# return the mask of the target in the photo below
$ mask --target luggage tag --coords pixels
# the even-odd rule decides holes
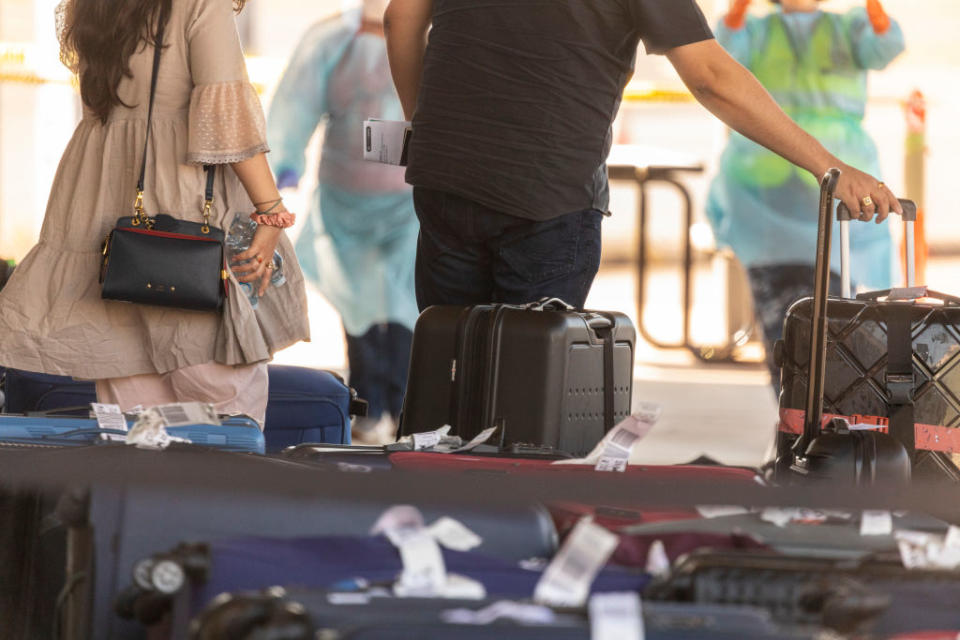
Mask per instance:
[[[642,603],[639,594],[631,592],[596,594],[590,598],[588,610],[591,630],[590,640],[645,640],[645,631],[642,612]]]
[[[669,574],[671,567],[671,563],[662,540],[655,540],[651,545],[649,549],[645,565],[646,572],[656,577],[661,577]]]
[[[128,425],[126,419],[119,405],[111,404],[91,403],[91,407],[97,422],[99,429],[128,432]],[[105,435],[118,435],[116,434],[102,434]]]
[[[418,433],[412,435],[413,449],[417,451],[436,447],[441,441],[443,437],[447,435],[451,429],[451,425],[446,425],[438,429],[430,432]]]
[[[495,426],[482,431],[465,445],[455,449],[453,449],[448,453],[458,453],[470,451],[483,444],[489,441],[498,428]]]
[[[459,522],[451,518],[441,518],[429,527],[425,527],[421,512],[415,507],[408,505],[400,505],[387,510],[378,520],[371,530],[371,535],[384,534],[400,553],[403,569],[393,591],[396,597],[436,597],[466,599],[481,599],[486,597],[486,590],[482,584],[469,578],[455,574],[447,574],[440,544],[456,550],[469,550],[482,543],[481,539]]]
[[[222,426],[222,424],[212,404],[196,402],[161,405],[154,408],[159,414],[166,428],[185,426],[202,425]]]
[[[445,547],[456,551],[467,552],[481,545],[483,541],[480,537],[457,520],[444,516],[426,528],[432,537]]]
[[[594,579],[618,545],[618,537],[611,532],[593,523],[592,518],[588,516],[581,519],[574,528],[561,549],[547,567],[537,584],[534,593],[534,600],[539,603],[557,607],[570,607],[577,608],[585,605]]]
[[[662,410],[659,405],[652,403],[642,403],[633,414],[622,421],[607,433],[586,458],[556,461],[551,464],[589,464],[594,466],[597,471],[624,472],[629,464],[630,456],[635,445],[646,436],[659,420]]]
[[[875,510],[867,510],[862,512],[860,531],[860,536],[886,536],[893,534],[893,516],[889,511]]]
[[[903,566],[908,569],[935,570],[955,570],[960,568],[960,545],[956,545],[956,533],[952,538],[949,532],[944,536],[919,531],[897,530],[895,534]]]
[[[448,624],[471,625],[485,626],[501,620],[507,620],[524,625],[539,626],[555,624],[557,614],[550,608],[542,605],[523,603],[506,600],[500,600],[480,610],[474,610],[465,608],[448,610],[441,612],[441,619]]]
[[[166,430],[165,421],[158,408],[151,408],[144,411],[137,420],[126,436],[126,444],[148,449],[166,449],[172,442],[181,442],[188,443],[188,440],[171,436]]]

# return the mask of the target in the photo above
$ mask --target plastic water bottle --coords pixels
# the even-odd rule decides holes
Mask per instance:
[[[236,214],[227,234],[225,242],[227,250],[227,258],[232,268],[233,262],[234,256],[249,249],[257,226],[256,222],[239,213]],[[252,307],[256,310],[259,300],[258,289],[253,285],[257,283],[239,282],[242,291],[248,298]],[[251,262],[248,260],[240,264]]]
[[[251,245],[257,226],[256,222],[238,213],[232,223],[226,238],[228,261],[232,262],[234,256],[247,250]],[[277,287],[286,284],[286,279],[283,270],[283,259],[279,251],[275,251],[273,258],[273,272],[271,276],[271,286]],[[259,301],[258,288],[259,282],[244,283],[240,282],[241,289],[248,298],[252,307],[256,309]]]

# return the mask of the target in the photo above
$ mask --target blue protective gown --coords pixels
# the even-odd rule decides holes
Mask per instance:
[[[412,329],[418,315],[414,289],[414,271],[418,226],[410,188],[404,181],[404,168],[363,161],[362,139],[363,121],[370,118],[403,120],[402,109],[391,78],[384,39],[375,34],[359,33],[361,11],[353,11],[313,26],[299,44],[280,83],[268,114],[268,138],[272,147],[270,161],[281,187],[294,186],[304,174],[306,148],[317,127],[325,123],[318,187],[312,198],[305,225],[294,247],[304,273],[340,313],[347,334],[362,337],[373,325],[390,322]]]
[[[721,22],[715,31],[719,42],[742,64],[754,73],[788,115],[842,161],[872,175],[880,176],[876,146],[862,126],[867,100],[867,69],[883,69],[904,50],[903,34],[897,22],[883,35],[875,34],[865,10],[859,7],[841,15],[827,12],[793,13],[774,12],[762,18],[748,17],[745,27],[734,31]],[[814,264],[816,252],[818,183],[815,177],[734,131],[720,161],[720,169],[709,191],[707,214],[719,243],[731,247],[747,267],[787,264]],[[852,279],[857,284],[872,289],[888,288],[893,280],[892,242],[887,225],[853,224],[851,233]],[[834,242],[831,263],[839,270],[839,242]]]

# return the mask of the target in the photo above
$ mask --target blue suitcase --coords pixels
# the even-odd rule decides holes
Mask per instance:
[[[0,415],[0,447],[41,447],[86,446],[119,440],[125,436],[125,432],[100,429],[94,419],[69,417]],[[172,436],[185,439],[194,444],[230,451],[264,454],[265,448],[264,435],[254,419],[245,416],[224,417],[222,426],[206,425],[193,425],[167,428],[168,433]]]
[[[331,372],[300,367],[273,365],[270,369],[270,386],[265,428],[267,453],[278,452],[288,447],[304,443],[351,444],[351,415],[365,415],[365,405],[341,379]]]
[[[2,385],[6,401],[3,409],[4,413],[21,414],[85,406],[96,401],[95,384],[88,380],[76,380],[70,377],[30,372],[14,369],[6,369],[2,375]]]
[[[262,589],[278,584],[291,584],[311,588],[340,588],[344,585],[388,587],[395,582],[403,567],[399,552],[384,536],[325,536],[310,538],[268,538],[256,537],[221,540],[199,545],[185,545],[167,554],[161,554],[140,566],[146,575],[159,576],[154,591],[134,589],[135,596],[128,595],[119,610],[144,610],[143,602],[153,602],[149,608],[156,612],[163,611],[162,598],[167,597],[175,619],[189,619],[201,611],[219,594],[237,591]],[[477,552],[462,552],[441,548],[447,571],[479,581],[491,596],[511,598],[531,598],[545,566],[539,563],[531,566]],[[629,569],[610,566],[600,571],[591,587],[592,592],[640,592],[650,581],[651,575]],[[182,580],[170,582],[169,575],[183,576]],[[150,619],[141,618],[141,622],[150,623]]]
[[[354,391],[333,373],[302,367],[271,365],[269,369],[269,391],[265,430],[266,448],[269,453],[302,443],[350,444],[351,415],[365,415],[365,403],[357,399]],[[94,382],[78,381],[68,377],[36,373],[10,369],[4,374],[4,389],[6,397],[5,413],[26,413],[84,406],[96,401]]]
[[[84,610],[90,611],[90,638],[124,639],[142,638],[138,624],[118,618],[112,608],[116,596],[130,585],[134,568],[141,560],[165,551],[184,541],[208,541],[245,536],[295,537],[340,535],[364,537],[383,512],[394,503],[375,500],[343,500],[334,489],[329,495],[315,494],[309,486],[319,473],[269,456],[242,456],[181,446],[158,452],[118,446],[27,453],[52,466],[74,454],[70,465],[100,470],[110,480],[78,494],[75,500],[65,500],[57,514],[75,548],[89,548],[90,565],[97,567],[91,577],[80,567],[65,580],[84,578],[71,595],[70,601],[85,601]],[[477,505],[442,508],[411,499],[410,503],[419,507],[428,523],[444,515],[457,519],[484,540],[477,552],[513,563],[532,557],[551,557],[557,550],[557,532],[548,512],[543,507],[517,505],[498,507]],[[259,489],[217,488],[191,482],[185,488],[181,479],[212,474],[225,479],[240,474],[263,478],[264,485]],[[303,495],[270,491],[270,480],[275,476],[304,487]],[[166,472],[181,480],[171,486],[156,479]],[[342,485],[348,485],[356,475],[342,473]]]

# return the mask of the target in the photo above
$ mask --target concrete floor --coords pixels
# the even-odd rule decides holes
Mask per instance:
[[[756,362],[744,364],[703,364],[685,350],[660,350],[641,340],[637,346],[638,358],[635,371],[634,402],[656,402],[664,410],[657,426],[634,450],[634,463],[682,463],[704,454],[728,464],[757,465],[762,461],[773,436],[777,412],[766,369]],[[276,362],[345,370],[343,339],[337,314],[317,292],[309,292],[309,302],[313,342],[296,345],[278,354]],[[649,281],[650,299],[657,301],[644,315],[651,330],[661,339],[671,341],[675,339],[681,316],[675,273],[661,270],[653,273]],[[597,279],[588,302],[588,308],[623,311],[636,322],[635,301],[635,275],[629,268],[604,268]],[[704,273],[701,279],[694,315],[694,337],[707,343],[724,332],[718,319],[724,317],[721,289],[710,284],[711,273]],[[754,360],[760,354],[753,349]]]

